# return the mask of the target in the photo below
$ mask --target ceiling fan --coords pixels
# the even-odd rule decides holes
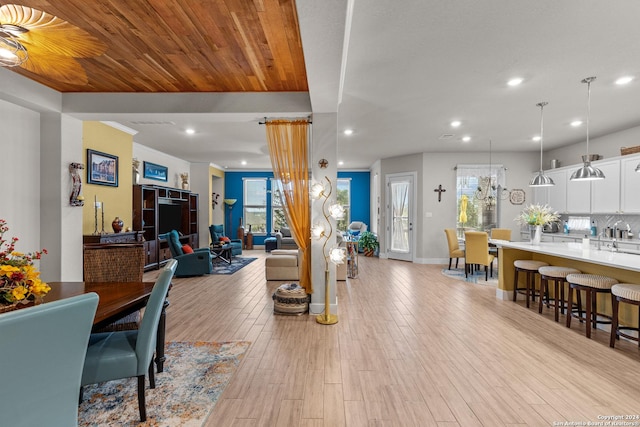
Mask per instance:
[[[99,56],[107,50],[107,46],[102,42],[87,32],[57,17],[42,11],[19,5],[10,4],[0,6],[0,65],[7,66],[17,66],[34,73],[62,82],[78,85],[85,85],[89,82],[87,76],[82,66],[75,58],[83,58]]]

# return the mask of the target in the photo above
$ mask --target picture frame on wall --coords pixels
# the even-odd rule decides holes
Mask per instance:
[[[97,151],[91,149],[87,149],[87,162],[88,166],[87,171],[87,183],[90,184],[118,187],[118,156],[113,155]]]
[[[168,181],[168,168],[164,166],[149,162],[145,161],[143,163],[143,178],[161,181],[166,182]]]

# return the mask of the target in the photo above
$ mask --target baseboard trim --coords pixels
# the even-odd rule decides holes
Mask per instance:
[[[509,291],[498,288],[496,288],[496,299],[504,301],[511,301],[513,297],[513,291]]]

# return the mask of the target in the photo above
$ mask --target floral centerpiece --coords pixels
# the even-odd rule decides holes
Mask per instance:
[[[552,208],[547,205],[533,204],[526,207],[515,220],[522,225],[529,225],[540,226],[559,221],[559,216],[557,212],[552,210]]]
[[[547,205],[533,204],[526,207],[515,220],[522,225],[529,225],[531,228],[531,244],[539,244],[541,240],[542,230],[542,226],[548,224],[559,221],[559,216],[557,212],[552,210],[552,208]]]
[[[9,229],[5,220],[0,219],[0,307],[8,305],[25,304],[36,299],[36,297],[43,297],[49,292],[50,288],[47,284],[40,279],[40,274],[34,265],[34,260],[39,260],[43,254],[47,253],[46,249],[30,253],[22,253],[15,250],[15,244],[20,240],[16,237],[12,237],[8,242],[4,239],[4,235]]]

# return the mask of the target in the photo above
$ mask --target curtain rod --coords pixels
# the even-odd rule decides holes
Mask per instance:
[[[267,117],[264,117],[264,122],[258,122],[259,125],[265,125],[267,123],[268,119]],[[307,116],[307,122],[310,124],[312,124],[311,117],[309,116]],[[298,118],[295,120],[299,120],[303,118]],[[274,120],[281,120],[279,119],[271,119]]]

